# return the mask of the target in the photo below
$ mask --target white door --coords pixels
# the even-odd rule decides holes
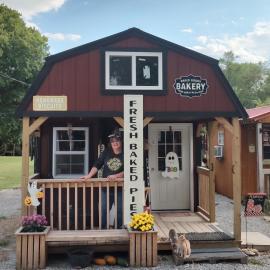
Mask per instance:
[[[187,210],[191,209],[190,196],[190,175],[192,163],[191,154],[192,124],[159,123],[155,124],[149,124],[149,131],[148,135],[149,147],[149,173],[151,192],[151,205],[153,210]],[[174,152],[174,162],[178,167],[177,161],[179,164],[179,174],[173,178],[168,177],[164,172],[170,161],[167,161],[172,158],[168,156],[166,161],[166,155],[170,152]]]

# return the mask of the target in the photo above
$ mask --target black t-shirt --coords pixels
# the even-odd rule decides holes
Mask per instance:
[[[107,176],[116,174],[124,171],[124,161],[123,152],[119,154],[114,154],[112,150],[105,149],[101,154],[96,162],[95,161],[94,167],[95,167],[99,170],[103,165],[103,177],[106,178]]]

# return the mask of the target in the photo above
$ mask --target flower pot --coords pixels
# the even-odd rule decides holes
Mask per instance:
[[[16,269],[38,269],[46,267],[47,253],[46,243],[45,241],[46,237],[51,227],[46,227],[45,231],[39,232],[22,232],[23,227],[21,227],[15,232],[16,238]]]
[[[156,230],[148,231],[144,232],[131,230],[130,229],[128,230],[129,236],[129,258],[130,266],[145,267],[145,266],[149,267],[152,267],[157,265],[157,232]]]

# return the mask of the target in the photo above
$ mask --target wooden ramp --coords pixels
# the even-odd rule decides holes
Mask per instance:
[[[180,257],[175,254],[173,254],[173,258],[176,265],[181,265],[185,263],[205,262],[209,263],[228,262],[238,262],[243,264],[247,264],[247,255],[246,255],[238,248],[216,248],[214,249],[192,249],[192,253],[190,257],[184,259]]]
[[[200,216],[193,212],[170,211],[166,212],[160,211],[161,212],[153,211],[152,214],[154,215],[156,228],[158,231],[158,250],[170,250],[170,246],[169,233],[170,229],[174,229],[177,233],[190,234],[194,233],[201,234],[209,234],[207,235],[216,234],[222,234],[223,232],[217,225],[216,223],[210,223],[206,221]],[[241,242],[237,242],[233,239],[220,239],[204,239],[206,240],[200,239],[200,241],[194,240],[191,241],[191,245],[193,248],[216,247],[239,247]]]

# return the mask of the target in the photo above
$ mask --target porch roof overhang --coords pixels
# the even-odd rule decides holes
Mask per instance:
[[[227,118],[238,117],[240,113],[236,112],[224,111],[207,111],[203,112],[193,111],[187,111],[157,112],[158,111],[150,112],[147,111],[143,113],[145,117],[152,117],[157,120],[161,120],[166,121],[166,120],[173,121],[194,121],[204,119],[212,119],[216,117],[223,117]],[[29,111],[25,113],[25,116],[32,117],[39,117],[41,116],[57,118],[74,117],[85,117],[106,118],[119,117],[123,117],[123,112],[119,111]]]

